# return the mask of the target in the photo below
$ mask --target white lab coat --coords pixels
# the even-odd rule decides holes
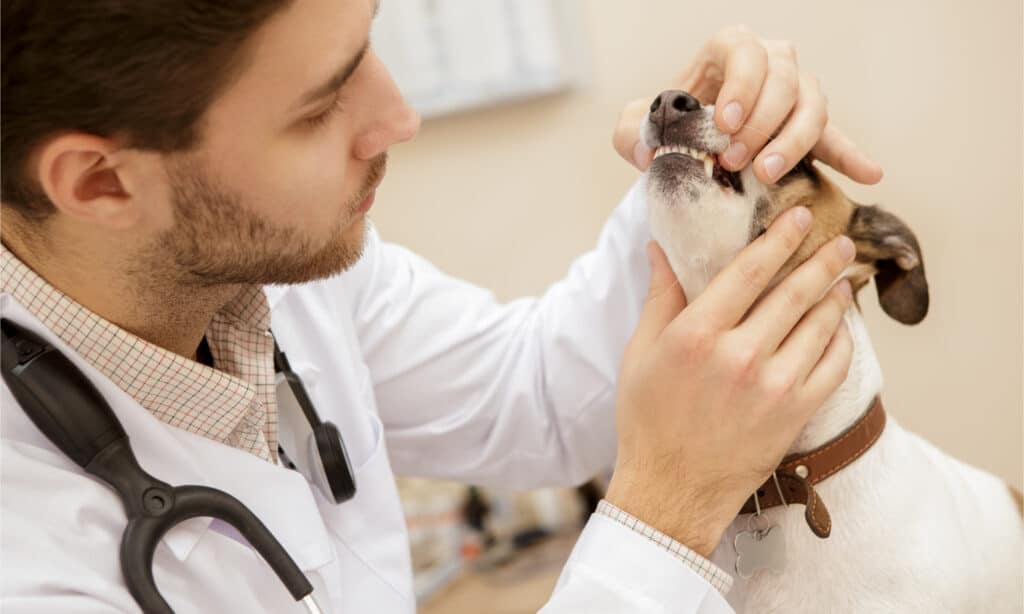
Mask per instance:
[[[405,613],[415,609],[407,536],[393,472],[516,488],[579,483],[610,465],[614,451],[614,387],[622,350],[635,327],[649,281],[644,246],[649,239],[643,190],[635,186],[604,228],[598,248],[577,260],[568,275],[541,297],[499,305],[490,293],[445,275],[406,249],[382,242],[371,230],[364,257],[348,273],[304,286],[266,288],[276,338],[303,379],[321,416],[340,427],[355,470],[358,494],[340,507],[324,502],[299,473],[263,461],[250,454],[163,424],[68,348],[9,295],[0,296],[1,314],[37,332],[69,356],[93,381],[122,421],[141,466],[171,485],[191,483],[221,488],[239,498],[267,525],[313,582],[317,599],[327,612]],[[120,576],[118,546],[125,522],[121,503],[109,487],[88,475],[61,453],[31,424],[4,384],[2,391],[2,608],[4,614],[138,612]],[[589,522],[545,612],[667,612],[713,614],[731,611],[719,594],[696,573],[631,530],[600,516]],[[155,553],[156,583],[176,612],[302,612],[267,565],[232,530],[217,521],[197,517],[169,531]]]

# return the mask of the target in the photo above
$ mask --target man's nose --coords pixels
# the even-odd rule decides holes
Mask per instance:
[[[688,93],[680,90],[667,90],[659,94],[652,103],[650,109],[650,120],[659,131],[680,119],[688,112],[699,110],[701,106],[699,101]]]

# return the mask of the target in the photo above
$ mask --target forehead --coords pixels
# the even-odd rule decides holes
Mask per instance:
[[[255,129],[266,124],[269,115],[275,114],[279,117],[291,110],[304,92],[329,78],[334,71],[357,53],[367,41],[376,0],[293,0],[252,35],[243,51],[244,59],[236,79],[211,107],[209,117],[212,127],[230,122],[236,130]]]

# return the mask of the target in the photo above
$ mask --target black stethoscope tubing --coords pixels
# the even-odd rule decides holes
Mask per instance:
[[[58,448],[89,473],[108,483],[118,494],[124,506],[128,520],[120,545],[121,568],[128,590],[146,614],[174,614],[154,583],[152,570],[154,552],[162,536],[176,524],[194,517],[210,517],[222,520],[238,530],[271,567],[296,601],[301,601],[312,614],[322,612],[312,597],[312,586],[295,562],[264,524],[238,499],[218,489],[194,485],[172,486],[154,477],[141,468],[132,452],[127,434],[111,408],[91,381],[62,353],[37,335],[7,319],[2,319],[2,375],[12,393],[32,421]],[[332,480],[341,485],[341,494],[351,496],[356,489],[340,435],[331,448],[339,447],[348,476]],[[337,430],[331,423],[321,423],[313,410],[312,427],[327,425]],[[287,361],[275,346],[275,364],[279,356],[287,369]]]

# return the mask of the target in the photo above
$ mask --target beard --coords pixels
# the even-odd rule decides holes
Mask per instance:
[[[357,214],[360,205],[383,175],[386,165],[386,153],[371,161],[369,173],[363,187],[344,207],[345,214],[336,221],[326,241],[318,244],[295,228],[277,226],[245,206],[239,194],[217,184],[195,159],[177,160],[167,166],[171,186],[174,226],[156,239],[155,248],[144,257],[153,264],[173,262],[177,271],[172,275],[182,283],[206,287],[234,284],[296,284],[333,276],[353,266],[362,255],[366,233],[365,218]]]

